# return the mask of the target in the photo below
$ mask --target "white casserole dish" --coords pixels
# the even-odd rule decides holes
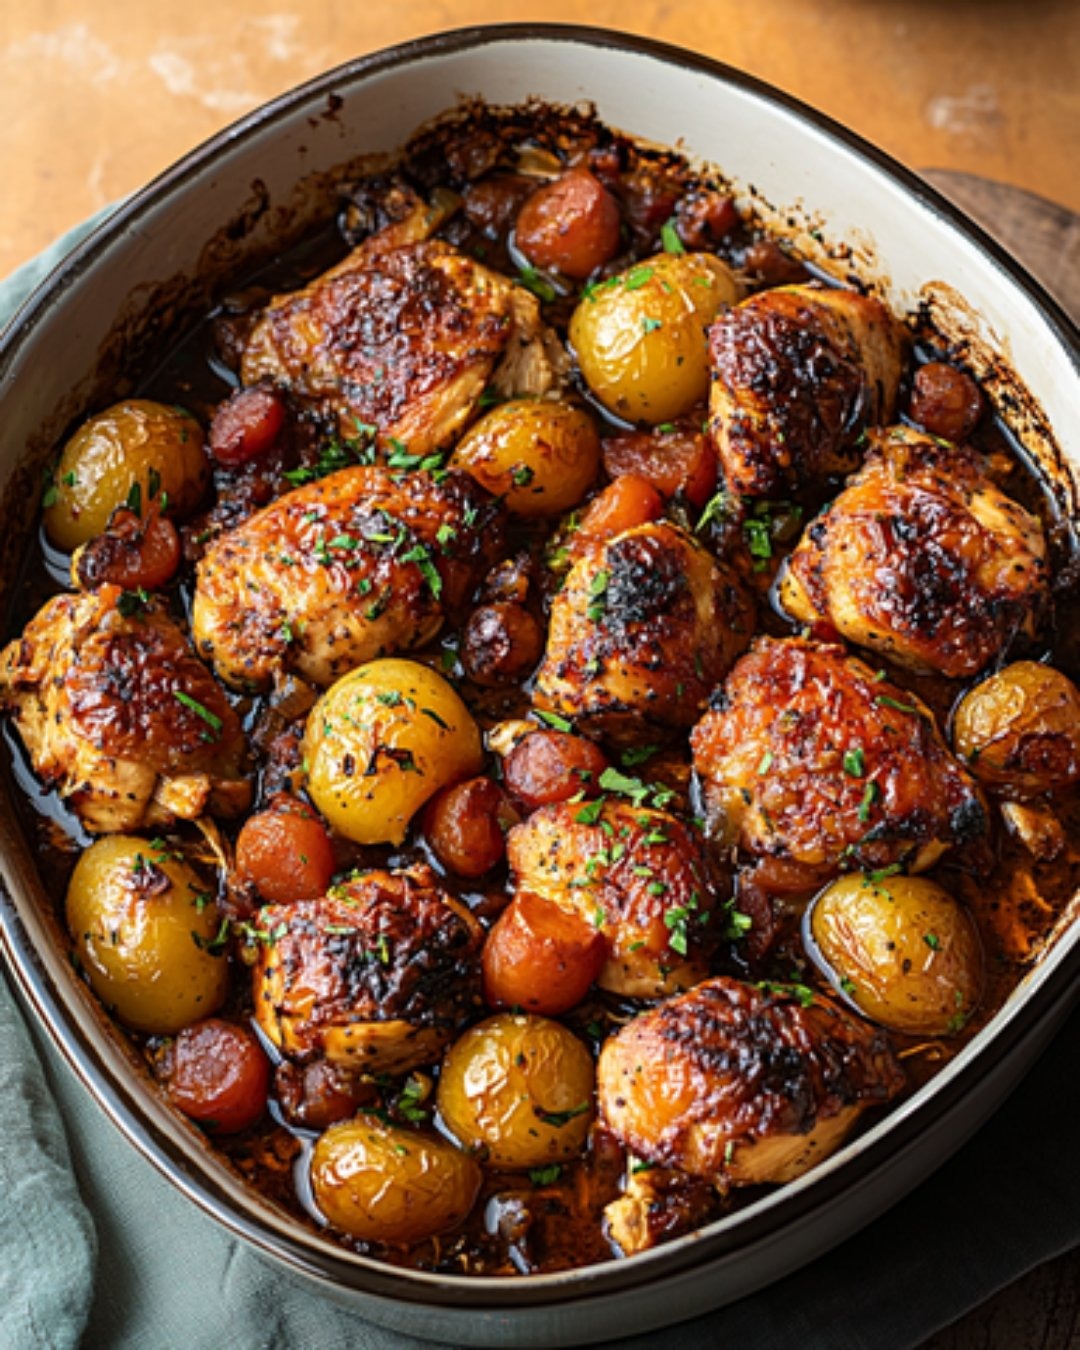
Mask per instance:
[[[840,128],[761,84],[690,53],[591,30],[529,26],[472,30],[436,36],[353,62],[274,102],[199,149],[120,209],[31,297],[0,345],[0,483],[6,511],[0,575],[10,576],[34,529],[40,465],[74,417],[128,392],[131,371],[147,370],[160,342],[171,345],[217,290],[331,212],[335,185],[356,157],[395,152],[417,128],[468,95],[499,105],[535,96],[559,105],[591,100],[604,122],[648,141],[672,145],[713,164],[812,254],[832,242],[856,245],[846,264],[900,312],[924,304],[941,332],[960,343],[1073,519],[1080,519],[1080,362],[1075,331],[1050,299],[987,238],[920,181]],[[30,850],[6,803],[0,827],[3,860],[2,945],[19,987],[59,1047],[119,1127],[172,1181],[229,1228],[374,1320],[416,1335],[468,1344],[576,1344],[649,1330],[735,1299],[797,1267],[868,1222],[937,1166],[974,1130],[1025,1072],[1077,998],[1080,926],[1066,927],[985,1030],[933,1081],[819,1169],[732,1216],[638,1258],[563,1274],[505,1279],[455,1279],[390,1268],[343,1250],[251,1192],[135,1071],[131,1053],[74,974],[54,934]]]

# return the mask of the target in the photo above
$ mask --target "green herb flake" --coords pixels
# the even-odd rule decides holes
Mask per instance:
[[[574,816],[575,822],[589,825],[595,824],[601,815],[604,805],[604,799],[601,797],[580,807]]]
[[[547,1124],[560,1129],[574,1119],[588,1113],[591,1105],[585,1101],[578,1105],[565,1111],[549,1112],[538,1106],[534,1106],[534,1111],[538,1118]]]
[[[887,695],[882,694],[875,697],[875,703],[881,706],[890,708],[897,711],[910,714],[915,714],[918,710],[914,705],[901,702]]]
[[[857,778],[863,777],[865,772],[865,756],[862,747],[856,747],[845,752],[843,759],[843,769],[850,776]]]
[[[661,240],[665,253],[677,255],[685,254],[686,248],[678,234],[675,217],[671,217],[661,228]]]
[[[866,785],[857,813],[860,823],[866,823],[869,819],[871,807],[881,796],[880,788],[876,782],[870,781]]]
[[[178,702],[191,711],[205,723],[216,736],[222,729],[222,719],[184,691],[180,690],[173,690],[174,696]]]
[[[533,709],[534,715],[542,721],[554,729],[566,733],[573,733],[573,725],[568,719],[550,711],[538,709]]]
[[[561,1174],[561,1165],[555,1163],[543,1167],[530,1169],[528,1173],[529,1178],[533,1185],[542,1186],[553,1184]]]
[[[624,281],[625,290],[634,291],[644,286],[654,277],[654,270],[652,266],[645,265],[636,267],[626,274]]]
[[[527,265],[519,268],[518,282],[544,302],[550,302],[556,300],[557,294],[554,286],[534,267]]]

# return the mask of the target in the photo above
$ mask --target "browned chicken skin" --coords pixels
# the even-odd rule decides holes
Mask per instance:
[[[709,980],[631,1021],[605,1043],[598,1062],[598,1100],[601,1117],[629,1151],[654,1163],[715,1181],[722,1186],[792,1181],[834,1151],[866,1108],[887,1102],[903,1090],[904,1076],[883,1032],[847,1013],[817,993],[810,997],[775,985],[761,987],[722,977]]]
[[[711,709],[696,726],[691,739],[695,765],[714,824],[747,860],[783,865],[794,888],[817,885],[844,870],[902,865],[909,871],[925,870],[952,846],[980,839],[987,832],[988,814],[976,782],[947,750],[930,711],[909,692],[878,677],[871,668],[838,647],[797,639],[760,638],[735,667]]]
[[[666,812],[635,806],[630,801],[610,799],[603,802],[563,803],[540,808],[508,834],[508,859],[517,889],[534,893],[576,914],[600,931],[607,943],[606,958],[596,983],[603,989],[633,997],[659,997],[688,987],[707,974],[708,957],[720,933],[711,913],[715,905],[714,888],[702,847],[685,824]]]
[[[59,595],[50,600],[0,656],[0,708],[12,712],[37,774],[71,805],[91,833],[122,832],[196,818],[206,812],[233,816],[248,807],[252,791],[240,772],[246,748],[239,720],[212,676],[195,657],[182,633],[156,604],[107,585],[94,593]]]
[[[458,610],[498,547],[500,512],[495,502],[466,474],[434,475],[418,470],[400,474],[378,465],[347,469],[288,493],[213,543],[198,567],[192,622],[197,648],[226,682],[238,688],[265,689],[279,670],[292,669],[323,686],[362,662],[423,645],[438,633],[446,613]]]
[[[711,691],[749,641],[753,627],[753,602],[736,577],[686,532],[665,521],[633,528],[589,552],[574,565],[552,607],[545,659],[537,678],[535,701],[539,707],[589,721],[605,731],[640,728],[641,718],[664,727],[690,727]]]
[[[967,447],[956,447],[900,426],[871,436],[872,449],[867,461],[836,500],[808,529],[790,560],[779,591],[783,608],[803,625],[827,623],[848,640],[878,652],[916,672],[936,671],[954,678],[970,676],[1000,655],[1017,635],[1032,636],[1050,596],[1045,543],[1039,521],[992,485],[981,455]]]
[[[381,442],[401,441],[412,454],[424,455],[447,445],[472,417],[489,382],[509,394],[543,394],[558,380],[560,348],[541,323],[536,297],[442,241],[427,237],[444,216],[417,203],[408,215],[359,245],[347,258],[298,292],[275,297],[254,326],[242,354],[241,373],[246,386],[267,378],[288,388],[294,396],[337,416],[343,435],[353,435],[357,422],[377,428]]]
[[[904,329],[878,300],[849,291],[794,284],[761,292],[722,314],[710,331],[711,365],[710,426],[728,489],[747,497],[765,497],[795,490],[824,476],[853,469],[860,458],[857,443],[866,427],[892,421],[905,348]]]
[[[430,868],[416,867],[400,872],[371,871],[332,888],[324,899],[264,907],[258,917],[259,958],[254,971],[254,1005],[260,1028],[286,1055],[304,1061],[320,1055],[356,1073],[402,1073],[417,1065],[435,1062],[456,1031],[479,1009],[480,926],[466,908],[438,888]]]

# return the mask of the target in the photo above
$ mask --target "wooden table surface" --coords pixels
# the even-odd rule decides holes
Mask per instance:
[[[541,20],[618,27],[688,46],[757,75],[841,120],[912,167],[982,175],[1080,210],[1080,3],[1076,0],[659,0],[593,0],[587,8],[566,0],[496,6],[479,0],[189,0],[135,6],[127,0],[8,0],[0,5],[0,110],[3,186],[0,196],[0,276],[96,209],[137,188],[199,142],[274,95],[351,57],[433,31],[491,21]],[[1063,1350],[1080,1344],[1080,1255],[1073,1254],[1038,1270],[932,1341],[934,1350]],[[990,194],[968,204],[995,213],[995,197]],[[1066,252],[1076,256],[1075,226]]]
[[[484,0],[168,0],[142,5],[120,0],[5,0],[0,5],[0,118],[3,176],[0,198],[0,276],[90,212],[138,187],[200,141],[275,94],[348,58],[433,31],[495,20],[589,21],[681,43],[758,75],[833,115],[912,166],[967,171],[1023,187],[1080,211],[1080,4],[1075,0],[643,0],[544,0],[496,5]]]

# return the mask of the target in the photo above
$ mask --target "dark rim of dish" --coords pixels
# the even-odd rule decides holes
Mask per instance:
[[[874,1127],[809,1174],[738,1212],[626,1262],[613,1262],[545,1275],[455,1277],[390,1267],[371,1258],[349,1253],[277,1215],[254,1195],[242,1211],[215,1173],[223,1166],[209,1152],[197,1158],[193,1139],[172,1139],[146,1120],[145,1090],[134,1075],[117,1078],[93,1043],[79,1038],[75,1019],[36,949],[11,898],[0,887],[0,948],[21,992],[72,1069],[125,1136],[169,1180],[230,1231],[293,1268],[317,1279],[397,1301],[406,1293],[417,1303],[505,1309],[595,1297],[626,1283],[652,1283],[729,1252],[763,1245],[780,1230],[823,1214],[863,1181],[895,1169],[949,1116],[990,1063],[1002,1064],[1060,1018],[1080,994],[1080,942],[1058,944],[957,1059]],[[569,43],[643,55],[672,66],[706,75],[794,115],[903,188],[910,197],[945,221],[993,262],[1035,307],[1080,373],[1080,332],[1046,291],[989,235],[924,180],[841,124],[761,81],[720,62],[652,39],[586,26],[543,24],[507,24],[458,29],[403,43],[345,63],[270,102],[195,149],[126,202],[92,232],[28,298],[0,337],[0,380],[11,350],[100,258],[116,235],[154,205],[165,201],[224,150],[239,145],[305,105],[325,98],[343,85],[432,57],[513,42]],[[33,880],[5,862],[3,871],[13,888],[30,890]],[[16,826],[5,819],[1,835],[13,836]]]

